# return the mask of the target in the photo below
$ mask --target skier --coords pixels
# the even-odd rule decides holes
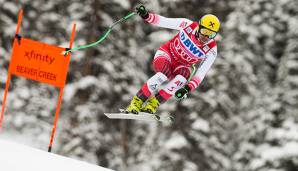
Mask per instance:
[[[200,84],[213,63],[217,55],[217,47],[216,42],[214,39],[219,31],[220,23],[217,17],[211,14],[204,15],[199,21],[198,23],[184,18],[167,18],[147,11],[144,5],[140,5],[136,7],[137,14],[150,24],[160,27],[178,30],[180,31],[170,40],[161,46],[157,51],[152,62],[154,71],[157,73],[150,78],[146,82],[132,99],[129,106],[125,109],[125,113],[131,113],[138,114],[139,111],[155,114],[159,105],[166,102],[174,93],[176,98],[181,99],[185,98],[187,94],[196,89]],[[199,64],[199,68],[188,84],[186,80],[190,77],[192,64]],[[162,89],[158,91],[158,88],[165,83],[166,83]]]

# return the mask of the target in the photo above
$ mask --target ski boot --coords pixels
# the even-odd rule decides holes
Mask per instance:
[[[141,99],[136,96],[134,96],[130,103],[130,105],[126,108],[124,112],[127,113],[129,113],[138,114],[142,107],[143,102],[144,103]]]
[[[140,110],[143,112],[149,113],[151,114],[155,114],[157,111],[157,109],[160,104],[158,100],[154,97],[150,97],[148,101],[147,100],[147,104]]]

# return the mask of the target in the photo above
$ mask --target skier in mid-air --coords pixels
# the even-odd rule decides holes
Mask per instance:
[[[146,21],[151,24],[160,27],[178,30],[180,31],[170,40],[161,46],[157,51],[154,57],[153,63],[153,69],[157,73],[150,78],[146,82],[132,99],[129,106],[125,110],[126,113],[131,113],[138,114],[140,111],[155,114],[159,105],[166,102],[172,95],[179,99],[185,98],[187,94],[196,89],[200,84],[216,58],[217,54],[217,47],[215,39],[220,27],[220,22],[218,18],[211,14],[204,15],[199,21],[198,23],[184,18],[167,18],[147,11],[144,5],[139,5],[136,9],[138,14]],[[199,64],[199,68],[188,84],[187,81],[191,74],[191,64]],[[162,84],[166,85],[160,90],[158,89]]]

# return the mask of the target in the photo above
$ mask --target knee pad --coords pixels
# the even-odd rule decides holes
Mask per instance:
[[[152,93],[158,89],[162,83],[163,83],[168,80],[167,76],[160,72],[157,72],[156,74],[149,79],[148,78],[147,84],[149,91]]]

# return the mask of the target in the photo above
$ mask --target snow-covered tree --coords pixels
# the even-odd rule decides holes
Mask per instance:
[[[236,125],[235,130],[230,132],[234,134],[232,143],[235,148],[232,157],[234,170],[258,170],[262,171],[269,170],[295,170],[297,167],[297,137],[291,135],[297,133],[297,97],[296,93],[297,89],[296,83],[297,77],[295,66],[297,63],[297,52],[298,44],[292,40],[297,38],[297,17],[298,13],[297,9],[298,5],[297,1],[278,1],[274,2],[270,0],[248,1],[243,1],[239,0],[236,5],[235,11],[230,14],[228,20],[225,24],[225,43],[223,55],[224,59],[224,67],[229,69],[231,74],[227,75],[225,80],[230,80],[226,90],[239,110],[234,114],[238,114],[229,121]],[[232,81],[231,78],[237,78],[237,81]]]
[[[188,99],[178,102],[173,99],[161,106],[161,113],[172,113],[175,117],[175,125],[162,125],[133,121],[108,120],[102,113],[116,111],[120,108],[124,108],[139,88],[153,73],[150,65],[156,49],[174,35],[176,31],[154,27],[146,23],[136,16],[115,27],[107,39],[97,46],[79,51],[73,52],[68,74],[60,116],[53,148],[53,152],[76,158],[118,170],[129,170],[218,171],[237,171],[241,170],[250,171],[289,171],[297,169],[298,143],[297,109],[298,67],[298,24],[298,2],[291,0],[274,1],[266,0],[199,1],[195,0],[159,0],[161,1],[147,1],[146,6],[150,11],[169,17],[181,17],[197,20],[205,13],[213,13],[218,16],[222,22],[218,45],[219,56],[198,90],[192,93]],[[113,22],[128,14],[138,2],[126,0],[84,0],[34,1],[0,0],[0,33],[1,37],[0,70],[1,95],[3,95],[18,11],[22,7],[24,14],[21,35],[36,40],[67,47],[73,22],[77,23],[77,29],[74,47],[97,41]],[[5,115],[4,130],[18,132],[37,147],[46,149],[50,133],[58,95],[58,90],[50,86],[21,78],[13,77],[10,88]]]

